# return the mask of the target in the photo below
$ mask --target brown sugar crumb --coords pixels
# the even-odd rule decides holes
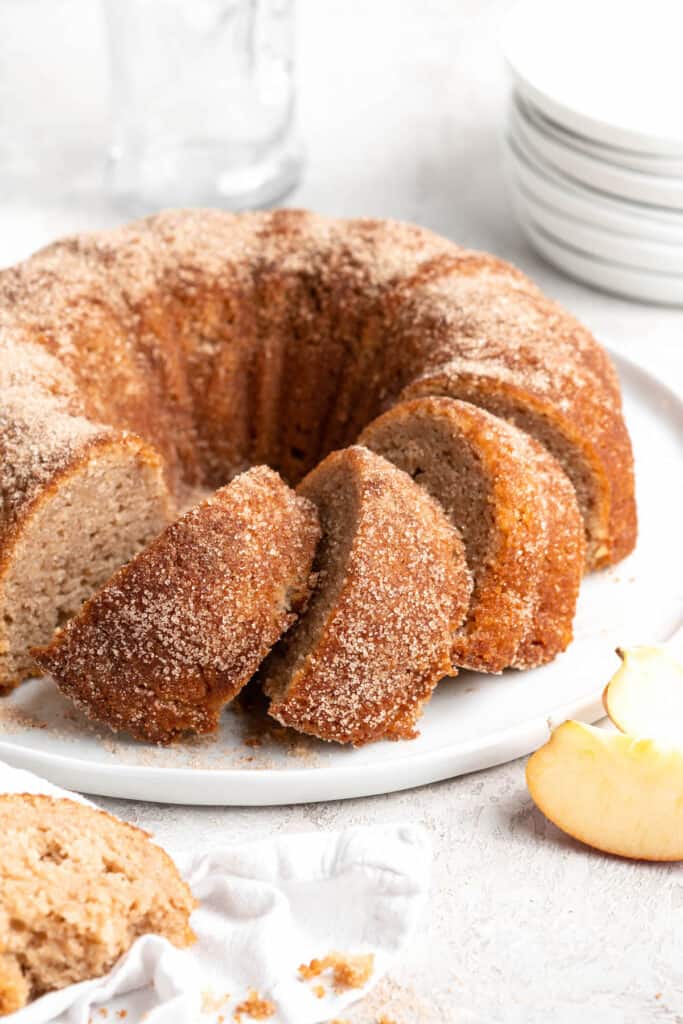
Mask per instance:
[[[301,980],[310,980],[313,978],[317,977],[329,966],[326,959],[319,959],[315,958],[311,960],[309,964],[301,964],[297,970]]]
[[[319,999],[325,998],[326,990],[323,984],[319,984],[314,986],[312,990],[314,995]]]
[[[383,1014],[382,1014],[376,1018],[376,1024],[397,1024],[394,1018],[391,1018]]]
[[[262,998],[254,989],[249,990],[247,998],[236,1006],[233,1016],[235,1021],[240,1022],[244,1014],[254,1020],[264,1020],[273,1016],[276,1011],[274,1004],[268,1000]]]
[[[338,956],[332,965],[333,973],[333,983],[335,990],[354,989],[362,988],[371,977],[374,967],[374,954],[353,956]]]
[[[202,992],[202,1001],[201,1006],[202,1012],[207,1014],[214,1013],[225,1006],[230,998],[230,993],[226,992],[219,994],[214,993],[212,989],[207,989]]]
[[[117,1012],[118,1017],[123,1020],[127,1017],[127,1011],[123,1009]]]
[[[101,1007],[98,1011],[99,1015],[105,1019],[108,1015],[108,1011],[106,1007]]]
[[[310,980],[321,975],[324,971],[331,970],[333,988],[338,992],[350,989],[360,989],[365,985],[371,976],[374,968],[374,954],[367,954],[349,955],[336,952],[332,952],[322,959],[315,958],[308,964],[301,964],[298,970],[301,980]]]

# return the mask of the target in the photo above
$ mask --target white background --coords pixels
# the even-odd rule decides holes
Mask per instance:
[[[272,809],[188,809],[109,800],[101,802],[118,814],[155,832],[172,850],[189,849],[231,838],[404,819],[424,822],[434,839],[435,863],[431,912],[395,981],[406,989],[403,1007],[385,1004],[398,1024],[430,1022],[578,1022],[628,1024],[683,1022],[683,867],[629,863],[594,853],[561,835],[533,807],[525,789],[522,762],[411,792],[350,802]],[[467,245],[490,250],[515,262],[613,346],[679,384],[683,375],[683,312],[631,303],[594,292],[561,276],[534,255],[516,227],[505,192],[499,143],[508,85],[496,40],[507,3],[491,0],[302,0],[299,9],[300,128],[309,152],[305,182],[289,201],[330,214],[388,216],[416,221]],[[61,232],[114,222],[119,217],[95,202],[68,207],[8,200],[0,197],[0,263],[11,262]],[[81,0],[83,41],[92,61],[93,87],[85,105],[92,120],[91,143],[104,144],[107,132],[94,0]],[[350,1019],[356,1024],[375,1022],[376,1010],[360,1008]]]

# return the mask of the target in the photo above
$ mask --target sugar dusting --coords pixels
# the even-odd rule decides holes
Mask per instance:
[[[438,505],[403,472],[363,447],[353,446],[330,456],[300,484],[299,492],[318,505],[324,536],[315,566],[321,574],[306,615],[295,625],[263,670],[265,690],[274,698],[270,713],[284,723],[327,740],[360,744],[379,737],[404,738],[414,735],[415,721],[437,682],[450,671],[450,638],[466,614],[471,587],[461,541]],[[353,509],[339,516],[340,502],[351,494]]]
[[[96,744],[104,762],[158,769],[186,769],[210,771],[243,771],[321,769],[329,764],[332,752],[329,745],[281,726],[267,715],[265,699],[256,700],[247,688],[222,713],[218,732],[207,735],[186,736],[182,743],[165,746],[132,740],[123,733],[117,735],[87,716],[57,689],[50,679],[31,681],[0,702],[0,734],[10,742],[26,742],[32,730],[48,731],[50,740],[63,752],[73,744],[79,745],[79,757],[83,757],[83,744]]]
[[[366,428],[360,441],[406,470],[440,502],[463,537],[468,563],[474,577],[474,592],[466,620],[456,636],[452,659],[456,666],[494,672],[550,660],[569,642],[584,558],[583,527],[571,485],[553,458],[534,440],[513,425],[470,404],[443,397],[429,397],[398,404]]]
[[[310,571],[319,531],[314,505],[293,493],[271,469],[257,466],[179,518],[128,564],[121,569],[36,658],[41,666],[55,677],[61,689],[87,713],[117,729],[126,729],[138,737],[166,742],[188,729],[204,732],[215,728],[220,709],[248,681],[269,649],[293,620],[308,592]]]

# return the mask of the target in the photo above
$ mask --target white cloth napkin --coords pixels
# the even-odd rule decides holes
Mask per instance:
[[[277,1007],[267,1024],[315,1024],[333,1019],[374,985],[408,942],[427,896],[431,855],[425,830],[415,826],[389,825],[350,829],[342,832],[293,834],[209,851],[175,861],[200,904],[190,920],[199,941],[187,950],[178,950],[158,935],[140,937],[108,975],[43,996],[19,1012],[3,1019],[3,1024],[43,1024],[58,1020],[67,1024],[86,1024],[93,1019],[108,1024],[136,1024],[145,1013],[145,1024],[197,1024],[222,1021],[232,1024],[234,1010],[252,988]],[[310,982],[300,980],[297,966],[333,952],[374,954],[374,971],[365,989],[335,993],[328,973]],[[82,797],[59,789],[27,772],[0,763],[0,792],[42,792],[90,803]],[[319,999],[312,989],[321,982],[326,994]]]

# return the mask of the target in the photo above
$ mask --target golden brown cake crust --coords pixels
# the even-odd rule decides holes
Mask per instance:
[[[40,994],[106,973],[139,936],[148,933],[163,935],[180,948],[195,941],[188,919],[196,903],[169,856],[142,831],[100,810],[68,800],[39,795],[13,794],[0,797],[0,1014],[12,1013]]]
[[[512,425],[468,403],[438,396],[400,403],[371,423],[362,433],[358,441],[396,463],[442,504],[464,541],[467,560],[475,582],[468,617],[454,639],[452,658],[456,666],[497,673],[508,667],[524,667],[550,660],[569,643],[576,601],[584,563],[583,527],[572,486],[554,459],[535,441]]]
[[[33,652],[39,665],[54,676],[60,688],[88,714],[117,730],[126,730],[138,738],[167,743],[187,730],[204,733],[216,729],[221,709],[245,685],[276,640],[291,624],[308,597],[312,562],[320,531],[315,506],[289,489],[276,473],[266,467],[255,467],[173,522],[146,548],[112,577],[46,647]]]
[[[414,736],[416,720],[439,679],[451,671],[451,638],[467,612],[471,590],[461,542],[440,507],[403,472],[363,447],[355,446],[331,454],[299,484],[298,492],[318,506],[323,533],[315,564],[319,579],[308,608],[263,667],[261,675],[266,693],[271,697],[270,713],[284,724],[327,740],[358,745],[382,738],[396,739]]]
[[[631,448],[622,417],[618,383],[609,358],[585,328],[541,294],[524,275],[499,259],[463,249],[421,228],[386,220],[336,220],[297,210],[234,214],[211,210],[168,211],[115,230],[61,240],[0,276],[0,577],[13,560],[16,544],[40,497],[95,439],[133,432],[161,457],[169,487],[179,501],[192,486],[218,487],[253,463],[268,463],[293,484],[330,451],[353,442],[362,428],[400,395],[443,394],[473,402],[517,423],[551,449],[575,483],[586,522],[589,566],[597,567],[618,561],[634,547],[636,528]]]

